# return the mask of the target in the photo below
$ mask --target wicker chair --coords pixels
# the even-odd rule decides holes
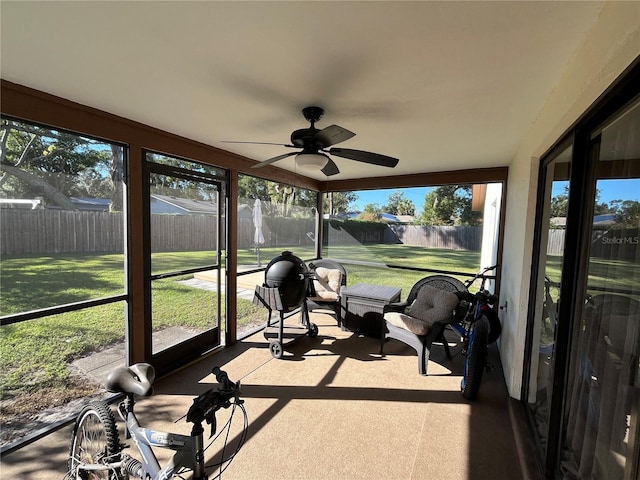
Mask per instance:
[[[340,290],[347,285],[347,274],[345,269],[340,263],[327,259],[319,259],[311,261],[308,266],[314,273],[313,282],[310,282],[310,290],[307,300],[308,310],[311,311],[315,309],[330,309],[334,311],[338,325],[342,327],[341,310],[341,303]]]
[[[380,353],[383,354],[384,345],[388,339],[393,338],[414,348],[418,356],[418,369],[420,375],[427,375],[427,366],[432,345],[434,341],[442,341],[447,358],[451,358],[449,346],[444,336],[444,332],[448,324],[456,320],[458,313],[456,309],[459,303],[459,297],[468,293],[466,286],[455,278],[442,275],[433,275],[419,280],[412,288],[407,298],[404,302],[395,303],[385,306],[384,311],[385,330],[381,338],[381,344]]]

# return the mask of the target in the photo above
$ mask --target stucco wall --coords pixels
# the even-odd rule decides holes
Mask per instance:
[[[640,53],[640,2],[606,2],[597,20],[574,55],[531,128],[525,136],[509,168],[508,189],[500,305],[508,304],[508,309],[500,311],[503,327],[500,349],[506,383],[511,396],[519,399],[522,381],[528,296],[532,257],[537,178],[539,158],[606,89]]]

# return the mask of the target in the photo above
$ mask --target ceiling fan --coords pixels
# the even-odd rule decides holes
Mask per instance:
[[[394,168],[400,160],[389,156],[358,150],[339,148],[328,148],[353,137],[355,133],[337,125],[332,125],[320,130],[315,128],[315,124],[325,112],[322,108],[314,106],[304,107],[302,111],[305,118],[311,124],[309,128],[295,130],[291,135],[291,144],[284,144],[264,142],[223,142],[227,143],[263,144],[272,145],[279,145],[290,148],[303,149],[300,151],[287,153],[276,156],[252,166],[252,168],[260,168],[296,154],[296,164],[303,168],[311,168],[320,169],[327,177],[338,174],[339,170],[336,164],[327,154],[365,163]]]

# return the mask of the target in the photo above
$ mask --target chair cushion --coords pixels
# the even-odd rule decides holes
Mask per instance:
[[[421,320],[399,312],[388,312],[384,314],[384,320],[390,324],[409,331],[417,335],[424,335],[428,334],[431,328],[431,324],[423,320]]]
[[[316,295],[314,296],[309,297],[310,300],[315,301],[333,302],[337,302],[339,297],[337,293],[333,292],[323,291],[316,291]]]
[[[311,300],[330,301],[338,301],[342,280],[342,272],[337,269],[330,269],[323,267],[319,267],[315,269],[314,288],[316,293],[316,297],[311,297]]]
[[[427,322],[427,323],[432,324],[437,321],[444,321],[452,318],[454,310],[458,304],[459,300],[455,293],[436,288],[429,285],[424,285],[418,292],[416,299],[409,309],[407,313],[411,316]]]

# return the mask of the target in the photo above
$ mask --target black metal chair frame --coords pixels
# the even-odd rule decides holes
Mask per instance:
[[[433,342],[438,341],[442,342],[447,358],[452,359],[450,349],[444,334],[447,325],[458,319],[458,312],[449,318],[433,323],[427,335],[417,335],[410,331],[385,321],[385,328],[381,340],[380,353],[383,354],[384,345],[388,339],[392,338],[411,346],[416,352],[418,356],[418,369],[420,375],[427,375],[427,367],[431,349]],[[467,287],[458,279],[444,275],[433,275],[421,279],[414,285],[405,301],[386,305],[383,312],[404,312],[416,299],[421,288],[427,285],[454,293],[463,292],[468,292]]]

